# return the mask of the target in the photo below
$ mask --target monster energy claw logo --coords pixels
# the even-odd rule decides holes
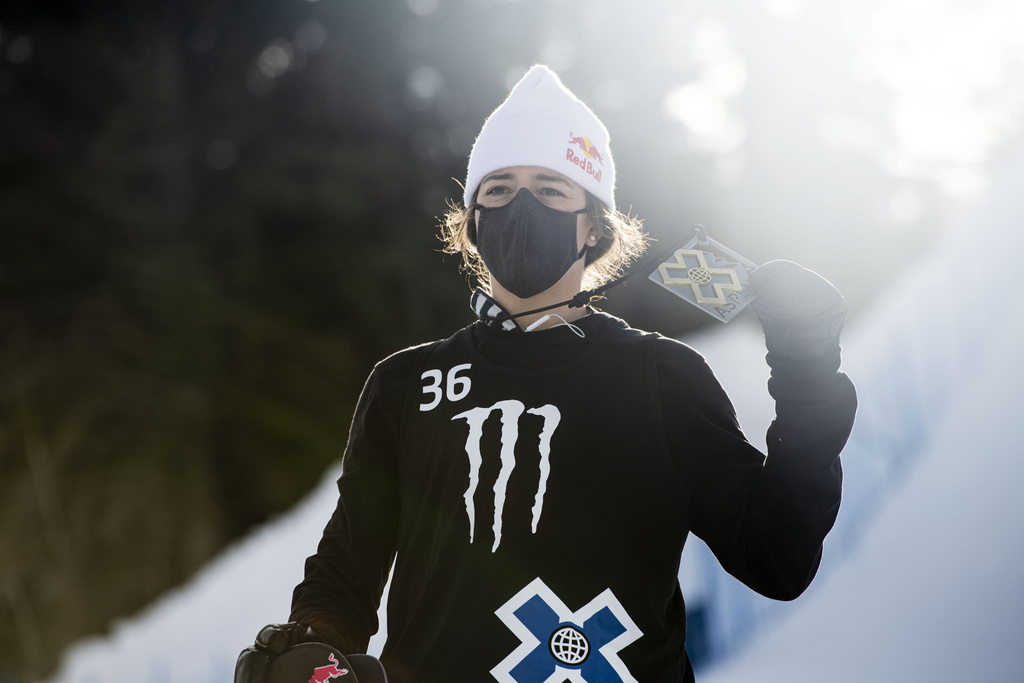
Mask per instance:
[[[540,458],[539,471],[540,476],[532,513],[532,532],[536,533],[541,516],[550,468],[550,446],[551,438],[561,419],[560,411],[553,404],[527,410],[522,402],[515,400],[503,400],[489,407],[477,407],[453,416],[452,420],[463,419],[467,421],[469,428],[466,444],[466,451],[469,461],[469,485],[464,495],[470,530],[470,543],[475,540],[475,507],[474,498],[479,482],[482,460],[481,445],[484,423],[494,411],[499,411],[501,422],[500,470],[494,485],[494,516],[493,529],[494,537],[492,553],[500,546],[502,530],[502,519],[508,483],[516,466],[515,449],[519,434],[519,420],[523,413],[540,416],[543,420],[538,446]]]

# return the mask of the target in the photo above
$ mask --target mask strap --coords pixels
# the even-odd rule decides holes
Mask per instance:
[[[589,247],[585,242],[584,245],[577,256],[576,261],[577,261],[584,257]],[[575,214],[581,214],[585,213],[589,210],[585,207],[581,209],[571,213]]]

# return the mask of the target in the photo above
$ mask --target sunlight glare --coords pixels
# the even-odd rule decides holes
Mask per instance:
[[[949,194],[962,199],[974,196],[987,186],[987,165],[1002,138],[1021,133],[1024,95],[1020,30],[1024,23],[1024,13],[1018,3],[1007,0],[979,5],[963,0],[943,0],[936,2],[902,0],[874,4],[869,18],[867,40],[857,55],[856,72],[889,91],[892,98],[887,117],[895,148],[887,151],[886,167],[934,180]],[[1019,19],[1014,28],[1013,16]]]

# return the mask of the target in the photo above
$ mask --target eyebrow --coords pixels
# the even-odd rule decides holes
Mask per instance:
[[[533,179],[545,182],[557,182],[565,185],[571,187],[569,181],[562,177],[540,173],[533,176]],[[487,176],[481,181],[481,184],[490,181],[500,181],[513,180],[517,177],[513,173],[505,172],[507,173],[495,174]]]
[[[481,184],[490,181],[498,181],[511,180],[515,179],[515,175],[511,173],[503,173],[501,174],[495,174],[487,176],[481,181]]]
[[[555,176],[544,174],[536,174],[533,179],[548,182],[558,182],[570,186],[570,184],[568,180],[560,176]]]

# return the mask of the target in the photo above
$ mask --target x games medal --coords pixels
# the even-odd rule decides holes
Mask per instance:
[[[661,264],[649,275],[649,279],[720,321],[727,322],[749,304],[754,297],[749,288],[749,272],[757,265],[707,236],[703,228],[699,226],[694,229],[692,237],[673,253],[669,259]]]

